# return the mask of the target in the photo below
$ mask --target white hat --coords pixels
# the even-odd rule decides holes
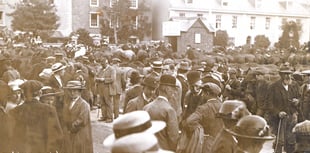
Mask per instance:
[[[110,135],[104,140],[103,144],[108,147],[112,145],[115,140],[119,138],[130,134],[142,132],[150,133],[154,134],[162,130],[166,126],[165,122],[161,121],[151,121],[150,115],[146,111],[142,111],[138,110],[140,111],[135,111],[128,113],[127,113],[113,121],[113,131],[114,133]]]
[[[19,79],[15,79],[17,80],[9,81],[8,84],[11,88],[13,91],[21,90],[21,88],[19,86],[24,83],[24,80]]]
[[[53,72],[56,72],[66,68],[66,66],[65,66],[61,63],[56,63],[54,64],[53,64],[51,68]]]

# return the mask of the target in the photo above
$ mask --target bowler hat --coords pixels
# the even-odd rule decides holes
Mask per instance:
[[[249,116],[242,117],[232,129],[225,129],[225,130],[238,138],[245,138],[259,140],[271,140],[275,139],[275,137],[270,135],[269,127],[265,119],[257,115],[247,115]]]
[[[198,71],[190,71],[189,73],[188,71],[187,77],[189,85],[193,85],[194,84],[198,81],[201,80],[201,73]]]
[[[35,80],[28,80],[26,81],[22,84],[20,86],[21,89],[25,91],[29,91],[36,92],[40,90],[43,86],[43,83],[39,81]]]
[[[144,86],[150,87],[155,89],[156,88],[158,87],[158,80],[157,82],[156,78],[149,76],[147,77],[145,77],[142,82],[141,84]]]
[[[56,63],[54,64],[53,64],[51,68],[53,72],[56,72],[66,68],[66,66],[65,66],[61,63]]]
[[[84,84],[81,83],[83,82],[76,80],[70,80],[72,81],[68,81],[67,85],[64,87],[62,88],[67,89],[86,89]]]
[[[143,132],[147,133],[151,133],[154,134],[160,131],[164,128],[166,127],[166,126],[165,122],[161,121],[151,121],[150,115],[146,111],[138,110],[139,111],[135,111],[127,113],[113,121],[113,134],[109,135],[103,142],[104,146],[111,146],[115,140],[130,134]]]
[[[161,76],[160,79],[160,85],[164,85],[176,87],[177,86],[176,83],[176,78],[174,76],[165,74]]]
[[[239,109],[237,108],[244,107],[246,110],[246,106],[244,102],[237,100],[227,100],[225,101],[224,101],[219,110],[219,113],[216,114],[217,117],[225,119],[238,120],[239,118],[239,117],[243,117],[243,116],[239,116],[233,115],[233,112],[237,110]]]
[[[127,136],[125,136],[115,141],[112,146],[112,150],[111,148],[112,153],[144,153],[148,152],[157,153],[173,153],[170,151],[162,150],[159,146],[158,141],[155,135],[154,134],[144,133],[134,133],[136,134],[131,134]]]

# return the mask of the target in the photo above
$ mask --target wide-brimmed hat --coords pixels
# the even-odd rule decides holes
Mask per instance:
[[[144,153],[148,152],[155,153],[173,153],[170,151],[164,150],[160,148],[159,147],[158,141],[155,135],[154,134],[146,133],[134,133],[136,134],[131,134],[127,136],[125,136],[115,141],[112,146],[111,152],[114,153]]]
[[[282,65],[279,69],[279,74],[292,74],[293,72],[293,70],[291,69],[292,68],[286,65]]]
[[[140,111],[135,111],[128,113],[127,113],[113,121],[113,131],[114,133],[108,136],[103,142],[104,146],[111,146],[115,140],[130,134],[142,132],[150,133],[154,134],[160,131],[166,127],[166,126],[165,122],[161,121],[152,121],[149,114],[145,111],[139,110]]]
[[[272,140],[276,138],[270,134],[269,127],[265,119],[257,115],[247,115],[249,116],[242,117],[232,129],[227,129],[225,128],[226,131],[230,133],[236,137],[260,140]]]
[[[197,81],[201,80],[201,72],[197,71],[190,71],[189,73],[188,71],[187,77],[189,85],[192,85],[196,83]]]
[[[60,92],[56,92],[52,87],[48,86],[43,86],[41,89],[41,97],[40,95],[41,98],[50,96],[54,96],[62,93]]]
[[[56,72],[66,68],[66,66],[61,63],[56,63],[51,66],[51,70],[54,72]]]
[[[181,61],[179,65],[179,68],[177,69],[188,71],[191,69],[190,66],[190,64],[189,63],[185,61]]]
[[[176,78],[174,76],[166,74],[165,74],[161,76],[160,79],[159,84],[161,85],[165,85],[170,86],[177,87],[176,82]]]
[[[24,83],[25,81],[20,79],[16,79],[16,80],[9,81],[8,84],[13,91],[16,91],[21,90],[20,85]]]
[[[81,81],[75,80],[70,80],[72,81],[68,81],[67,85],[64,87],[62,88],[67,89],[87,89],[85,87],[85,83],[84,85]]]
[[[219,113],[216,114],[217,117],[225,119],[236,120],[236,121],[240,119],[241,117],[245,117],[243,116],[237,115],[233,115],[237,113],[236,111],[240,111],[239,107],[240,108],[242,108],[246,109],[246,107],[245,103],[239,100],[227,100],[225,101],[224,101],[219,110]],[[239,114],[243,114],[245,113],[241,113]],[[247,112],[249,111],[244,111]],[[249,113],[248,115],[250,115]]]
[[[158,87],[158,81],[156,80],[157,79],[151,76],[147,76],[149,77],[146,77],[143,79],[141,84],[144,86],[146,86],[154,89]]]

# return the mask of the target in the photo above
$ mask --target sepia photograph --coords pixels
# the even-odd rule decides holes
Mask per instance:
[[[310,0],[0,0],[0,153],[310,153]]]

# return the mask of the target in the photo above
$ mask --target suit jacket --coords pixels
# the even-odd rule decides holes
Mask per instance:
[[[70,110],[69,105],[65,107],[64,114],[64,121],[66,126],[64,130],[65,136],[66,148],[65,150],[69,153],[69,152],[74,153],[92,153],[93,151],[92,135],[91,130],[90,111],[90,107],[88,103],[83,99],[79,97],[76,102]]]
[[[177,78],[180,82],[182,87],[182,91],[181,102],[182,110],[184,111],[185,108],[184,99],[187,92],[189,90],[187,78],[183,75],[179,74],[178,73]]]
[[[113,83],[113,85],[114,85],[116,89],[116,93],[119,94],[121,94],[123,90],[122,87],[122,79],[123,81],[122,76],[121,68],[119,66],[115,65],[113,65],[114,70],[115,68],[116,74],[116,79]]]
[[[12,150],[16,152],[25,153],[29,152],[34,153],[53,152],[60,151],[63,140],[63,132],[58,119],[55,109],[51,106],[42,103],[37,100],[33,99],[32,101],[24,102],[23,104],[16,107],[9,112],[12,117],[13,121],[13,130],[14,132],[12,138]]]
[[[102,78],[106,79],[102,82],[103,81],[97,81],[97,90],[99,95],[106,95],[112,96],[117,94],[117,92],[116,87],[114,83],[116,80],[116,71],[112,66],[108,65],[106,68],[98,72],[97,76],[94,78]]]
[[[0,146],[1,150],[3,153],[7,153],[11,152],[9,148],[10,146],[10,135],[9,135],[11,127],[10,128],[9,118],[8,114],[6,114],[5,110],[1,105],[0,107],[0,121],[1,125],[0,136]]]
[[[125,113],[131,112],[139,110],[143,110],[143,107],[148,104],[148,100],[147,102],[143,97],[141,93],[140,96],[136,97],[128,102]]]
[[[151,120],[157,120],[164,121],[166,124],[166,128],[156,134],[157,138],[158,138],[159,146],[163,149],[175,151],[176,149],[178,139],[179,135],[178,131],[179,131],[177,116],[175,111],[171,106],[166,98],[160,96],[155,99],[155,100],[148,104],[142,109],[146,111],[150,114]]]

